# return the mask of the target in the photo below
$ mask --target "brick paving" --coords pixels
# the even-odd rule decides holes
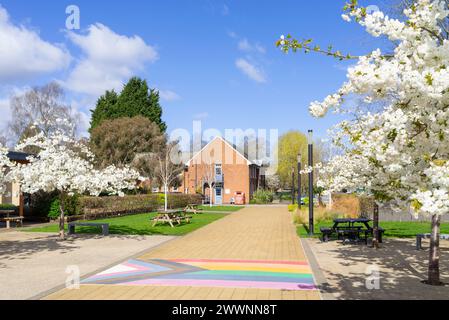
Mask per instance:
[[[293,224],[291,216],[286,207],[265,207],[257,206],[243,209],[192,233],[164,244],[136,258],[127,261],[84,280],[80,288],[76,290],[65,289],[50,295],[45,299],[86,299],[91,300],[100,299],[139,300],[260,300],[317,300],[321,298],[318,290],[314,287],[312,273]],[[268,280],[259,280],[261,276]]]

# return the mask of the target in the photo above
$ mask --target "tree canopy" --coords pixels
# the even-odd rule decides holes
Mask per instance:
[[[63,88],[55,81],[41,87],[36,87],[29,90],[22,94],[19,94],[12,97],[10,103],[12,118],[8,125],[13,142],[22,141],[40,132],[47,136],[57,131],[62,131],[66,134],[73,135],[79,122],[79,117],[72,109],[70,105],[65,104],[64,99],[65,94]]]
[[[386,104],[378,113],[361,113],[353,120],[342,121],[336,128],[332,138],[346,152],[333,158],[322,170],[321,186],[331,191],[340,189],[359,190],[372,195],[378,203],[395,201],[399,209],[413,208],[416,214],[432,216],[432,232],[429,261],[428,284],[440,285],[439,264],[439,237],[441,216],[449,211],[449,128],[449,70],[448,39],[449,11],[447,1],[433,0],[416,0],[407,5],[402,19],[393,19],[379,11],[370,13],[368,9],[358,5],[358,0],[351,0],[344,8],[343,19],[349,22],[353,20],[365,28],[368,33],[375,37],[386,37],[395,49],[390,54],[378,49],[366,55],[357,57],[343,55],[338,51],[331,54],[331,48],[325,53],[340,59],[358,59],[348,70],[347,80],[338,91],[321,101],[311,102],[310,111],[315,117],[323,117],[331,110],[344,113],[346,97],[356,95],[364,98],[366,104],[382,102]],[[283,37],[277,43],[285,52],[302,50],[306,52],[314,51],[323,53],[319,47],[310,48],[311,40],[301,42],[289,36]]]
[[[297,175],[297,162],[298,154],[301,153],[302,157],[301,161],[303,166],[307,165],[308,153],[308,140],[305,134],[299,131],[289,131],[280,137],[278,148],[278,157],[279,161],[277,173],[279,176],[280,183],[282,187],[292,187],[292,170],[294,169]],[[318,146],[315,147],[314,161],[320,161],[320,154]],[[307,179],[302,179],[302,187],[306,189]]]
[[[160,99],[159,92],[154,89],[149,89],[147,81],[134,76],[127,83],[120,94],[116,93],[114,90],[108,91],[98,99],[95,109],[91,110],[92,114],[92,118],[89,131],[90,133],[104,121],[126,117],[130,118],[138,116],[142,116],[148,119],[157,125],[163,134],[166,130],[166,124],[162,120],[162,108],[159,101]]]
[[[137,155],[158,152],[164,147],[166,139],[157,125],[148,119],[142,116],[130,118],[126,117],[112,120],[105,120],[98,126],[93,129],[91,133],[90,145],[93,153],[96,157],[98,165],[102,167],[113,165],[119,166],[132,165]]]

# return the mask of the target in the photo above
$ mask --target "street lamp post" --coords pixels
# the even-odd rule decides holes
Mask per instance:
[[[312,169],[309,175],[309,233],[312,237],[314,234],[314,204],[313,179],[313,175],[314,173]],[[308,146],[308,163],[310,168],[313,168],[313,131],[309,129],[308,134],[309,134],[308,141],[309,139]]]
[[[295,202],[295,171],[292,167],[292,203],[294,206]]]
[[[302,200],[301,189],[301,167],[302,155],[300,154],[298,154],[298,190],[298,197],[297,202],[298,200],[298,207],[300,211],[301,209]]]

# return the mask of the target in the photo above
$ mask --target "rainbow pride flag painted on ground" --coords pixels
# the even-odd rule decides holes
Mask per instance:
[[[166,260],[154,259],[147,261],[132,259],[95,275],[84,280],[82,284],[102,284],[144,286],[172,286],[245,288],[289,290],[314,290],[316,287],[311,269],[307,262],[242,260],[189,259],[174,259]]]

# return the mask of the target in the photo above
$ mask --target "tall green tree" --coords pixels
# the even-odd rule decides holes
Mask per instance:
[[[297,168],[298,154],[301,154],[302,170],[308,165],[308,139],[306,135],[299,131],[289,131],[280,137],[278,148],[278,157],[279,161],[277,174],[278,174],[281,186],[285,188],[292,188],[292,170],[295,170],[295,189],[297,189]],[[323,160],[323,144],[320,142],[314,142],[314,162],[315,164]],[[308,175],[302,175],[301,189],[304,194],[308,188]]]
[[[96,108],[92,112],[92,118],[90,132],[103,121],[126,117],[131,118],[138,116],[142,116],[147,118],[158,126],[163,134],[166,130],[166,124],[162,120],[162,108],[159,101],[160,99],[158,90],[152,89],[150,90],[146,81],[137,77],[132,77],[124,87],[122,91],[119,95],[113,91],[107,91],[97,102]]]
[[[93,129],[100,125],[101,122],[105,120],[118,118],[116,113],[117,103],[119,95],[113,90],[111,91],[106,91],[106,93],[97,100],[96,108],[90,112],[92,112],[91,125],[89,131],[91,134]]]
[[[289,131],[281,136],[279,140],[278,151],[278,157],[279,161],[278,168],[278,173],[280,181],[282,187],[287,188],[291,188],[292,184],[292,170],[297,171],[297,158],[299,153],[303,154],[302,155],[302,164],[306,163],[307,159],[307,149],[308,143],[306,135],[305,135],[299,131]]]

